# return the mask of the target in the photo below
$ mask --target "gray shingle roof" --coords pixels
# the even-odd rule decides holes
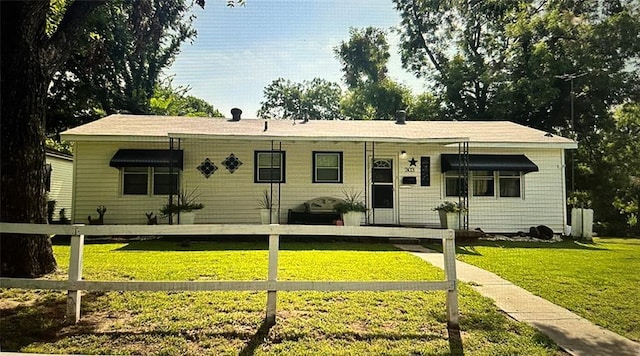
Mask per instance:
[[[405,125],[399,125],[392,121],[342,121],[312,120],[305,123],[300,121],[281,120],[244,119],[237,121],[220,118],[203,118],[143,115],[123,115],[117,114],[62,132],[63,139],[75,141],[102,140],[130,140],[138,138],[156,139],[161,140],[169,137],[184,138],[231,138],[257,140],[272,140],[363,141],[403,142],[438,142],[442,143],[466,141],[479,144],[513,144],[554,145],[571,149],[576,146],[573,140],[554,135],[550,136],[543,131],[506,121],[407,121]]]

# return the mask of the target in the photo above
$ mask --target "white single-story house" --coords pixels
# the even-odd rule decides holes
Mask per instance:
[[[58,220],[61,218],[60,213],[61,209],[64,209],[64,215],[67,219],[71,219],[72,213],[73,170],[73,156],[65,153],[47,149],[46,152],[46,168],[47,172],[46,187],[48,196],[48,200],[54,200],[56,201],[53,219]]]
[[[107,206],[104,224],[146,224],[146,212],[157,212],[168,200],[172,177],[177,177],[177,190],[188,191],[197,190],[204,209],[198,211],[195,223],[260,224],[258,201],[266,190],[275,197],[280,223],[287,223],[288,210],[300,208],[304,202],[317,197],[343,197],[345,192],[359,192],[369,210],[363,223],[420,226],[438,226],[438,213],[432,209],[445,201],[459,201],[463,195],[468,209],[468,229],[480,228],[486,232],[508,232],[527,231],[532,226],[545,225],[560,233],[566,224],[565,150],[577,148],[575,141],[509,122],[453,121],[375,121],[278,120],[206,118],[124,115],[117,114],[62,132],[63,139],[75,142],[73,222],[86,224],[88,214],[97,217],[96,206]]]

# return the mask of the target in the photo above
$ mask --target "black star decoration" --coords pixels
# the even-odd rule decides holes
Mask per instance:
[[[417,160],[416,159],[412,157],[409,161],[411,167],[412,166],[416,166],[417,162]]]

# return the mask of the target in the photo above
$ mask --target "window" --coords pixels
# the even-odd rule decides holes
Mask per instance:
[[[500,192],[499,190],[500,197],[521,197],[521,176],[520,172],[514,171],[500,171],[498,176]]]
[[[179,174],[178,169],[173,169],[172,173],[168,167],[154,167],[153,170],[153,195],[163,195],[178,194],[178,180]]]
[[[462,179],[457,172],[446,172],[445,175],[445,196],[453,196],[457,197],[461,195],[461,190],[460,190]]]
[[[372,179],[374,183],[392,183],[393,181],[392,160],[388,159],[375,159],[373,162]]]
[[[285,183],[285,152],[281,151],[255,151],[255,160],[254,179],[256,183]]]
[[[494,175],[493,171],[474,171],[472,175],[473,191],[473,196],[494,196],[494,188],[495,184]]]
[[[342,183],[342,152],[313,152],[313,183]]]
[[[123,195],[162,195],[177,194],[179,185],[179,170],[175,168],[171,175],[169,167],[122,167],[123,181]],[[148,191],[151,186],[152,192]]]
[[[123,194],[128,195],[146,195],[148,192],[148,174],[149,168],[145,167],[123,167]]]

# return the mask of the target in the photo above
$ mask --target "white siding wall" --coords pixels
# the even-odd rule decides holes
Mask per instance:
[[[96,208],[100,205],[104,205],[107,209],[104,219],[104,224],[145,224],[147,220],[144,213],[150,211],[157,212],[166,201],[166,196],[155,196],[121,195],[121,171],[108,165],[113,156],[120,148],[143,149],[168,149],[168,143],[164,144],[139,142],[76,142],[74,158],[76,162],[75,173],[75,189],[74,193],[75,201],[73,219],[74,223],[88,223],[87,217],[98,218]]]
[[[73,161],[70,159],[59,158],[49,154],[46,154],[46,162],[51,165],[51,188],[48,194],[48,199],[57,201],[53,217],[54,221],[60,218],[59,214],[60,210],[64,208],[66,218],[71,219],[72,215],[72,200],[73,178]]]
[[[271,150],[271,143],[267,141],[245,142],[183,139],[181,145],[184,152],[184,170],[182,174],[182,187],[186,190],[197,189],[205,208],[197,212],[196,223],[259,223],[258,201],[264,190],[270,188],[270,184],[254,183],[254,150]],[[524,175],[524,190],[521,198],[500,198],[470,197],[470,229],[478,227],[488,232],[507,232],[526,231],[531,226],[543,224],[558,232],[563,230],[562,149],[527,149],[516,152],[504,149],[481,150],[472,148],[472,153],[526,154],[541,170]],[[286,223],[288,209],[299,208],[304,201],[321,196],[343,197],[343,191],[360,191],[370,197],[369,188],[364,176],[364,143],[344,143],[297,141],[282,143],[282,150],[286,152],[286,182],[281,185],[280,194],[281,199],[280,214],[281,222]],[[88,215],[97,216],[95,210],[98,205],[108,206],[105,223],[129,224],[146,222],[145,211],[158,211],[166,201],[166,196],[122,196],[120,170],[109,167],[109,161],[119,148],[168,148],[168,143],[98,143],[78,142],[76,148],[76,193],[75,222],[86,223]],[[396,174],[396,204],[399,224],[438,225],[439,219],[433,207],[446,200],[456,200],[444,197],[443,176],[440,171],[440,156],[444,148],[438,145],[377,143],[374,156],[394,158]],[[312,184],[312,151],[343,151],[343,184]],[[431,157],[430,187],[420,186],[420,156]],[[196,168],[206,157],[214,162],[219,169],[207,179]],[[231,152],[244,163],[232,175],[221,163]],[[404,186],[399,183],[403,176],[417,176],[417,184]],[[418,161],[416,167],[411,167],[408,162],[412,157]],[[366,157],[370,157],[372,146],[369,142]],[[274,184],[274,195],[278,196],[278,184]],[[447,148],[445,153],[456,153],[456,149]],[[407,151],[406,157],[400,157],[400,150]],[[274,142],[274,150],[280,145]]]

